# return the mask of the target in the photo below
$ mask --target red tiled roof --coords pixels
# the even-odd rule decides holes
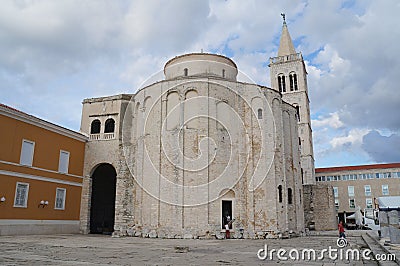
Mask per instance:
[[[400,168],[400,163],[390,163],[386,164],[375,164],[367,165],[347,166],[334,167],[320,168],[316,168],[315,171],[317,173],[331,172],[344,171],[360,170],[377,169],[397,168]]]

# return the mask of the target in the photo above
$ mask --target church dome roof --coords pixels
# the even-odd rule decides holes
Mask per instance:
[[[220,55],[216,54],[204,53],[191,53],[178,56],[171,59],[165,64],[164,68],[164,72],[166,79],[170,79],[189,76],[207,76],[224,78],[230,80],[235,80],[238,72],[236,64],[232,60],[227,57]]]

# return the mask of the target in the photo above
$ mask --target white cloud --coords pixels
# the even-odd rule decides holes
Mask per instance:
[[[312,120],[312,124],[313,128],[324,127],[328,126],[328,127],[336,129],[343,127],[344,124],[343,123],[340,119],[337,111],[334,113],[330,113],[329,116],[325,117],[319,116],[318,119],[314,120]]]
[[[355,128],[350,130],[346,136],[336,137],[331,140],[330,143],[333,149],[336,149],[341,147],[342,146],[347,145],[351,145],[352,147],[356,146],[360,146],[362,144],[362,140],[365,135],[368,134],[369,130],[365,129],[359,129]]]

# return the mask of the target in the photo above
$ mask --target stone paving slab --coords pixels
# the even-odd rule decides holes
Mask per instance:
[[[305,249],[315,249],[317,252],[329,247],[336,248],[336,236],[311,236],[287,239],[241,240],[205,240],[183,239],[158,239],[127,237],[123,238],[113,238],[109,236],[97,235],[43,235],[39,236],[0,236],[0,265],[294,265],[377,265],[376,261],[338,260],[332,260],[327,257],[321,260],[311,261],[278,260],[275,253],[274,259],[260,260],[257,256],[257,251],[267,246],[269,251],[282,248],[289,252],[293,247],[301,251]],[[360,235],[348,237],[350,248],[364,249],[368,248]]]

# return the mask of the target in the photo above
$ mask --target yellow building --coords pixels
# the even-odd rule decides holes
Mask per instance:
[[[85,146],[87,138],[83,135],[27,114],[0,103],[0,123],[2,127],[0,133],[0,235],[23,234],[70,233],[79,233],[79,221]]]

